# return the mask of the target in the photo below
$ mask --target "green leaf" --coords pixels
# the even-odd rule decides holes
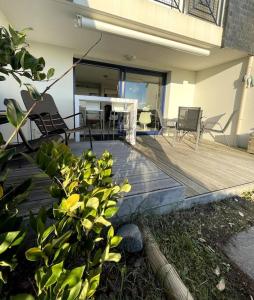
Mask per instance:
[[[87,279],[85,279],[85,281],[83,283],[81,292],[79,298],[79,300],[83,300],[87,299],[88,290],[89,288],[89,284]]]
[[[111,226],[108,231],[107,236],[107,237],[109,241],[114,235],[114,230],[113,226]]]
[[[19,83],[20,87],[22,84],[21,79],[13,72],[15,71],[12,71],[11,74],[15,80]]]
[[[47,73],[47,78],[48,80],[52,77],[54,76],[55,70],[54,68],[50,68]]]
[[[47,280],[45,284],[46,289],[47,288],[51,286],[55,283],[57,282],[57,280],[60,276],[63,271],[63,261],[59,263],[52,266],[51,269],[51,275]]]
[[[82,267],[79,267],[72,269],[67,277],[64,281],[62,285],[61,286],[62,291],[67,285],[71,288],[78,284],[82,277],[85,269],[85,266],[80,266]]]
[[[88,200],[86,204],[86,207],[92,208],[96,210],[97,210],[97,209],[99,205],[99,199],[97,197],[93,197],[89,199]]]
[[[20,232],[21,231],[11,231],[13,232],[9,232],[0,234],[0,254],[1,254],[7,250],[7,249],[11,247],[16,238],[19,236]]]
[[[0,76],[0,81],[5,81],[6,79],[6,77],[2,76]]]
[[[33,99],[35,101],[42,101],[43,99],[43,98],[36,88],[32,85],[30,84],[25,84],[26,87],[30,95]]]
[[[55,227],[56,226],[52,225],[50,226],[44,231],[40,240],[40,243],[43,243],[53,231],[54,231]]]
[[[5,165],[8,161],[12,160],[11,159],[14,155],[16,151],[14,148],[10,148],[12,149],[8,149],[6,150],[0,149],[0,166]]]
[[[41,249],[37,247],[35,247],[28,249],[25,253],[26,259],[30,261],[37,261],[39,260],[43,257],[43,253]]]
[[[111,248],[116,247],[121,243],[122,239],[123,238],[119,236],[115,236],[111,238],[110,243]]]
[[[79,202],[80,196],[79,194],[73,194],[70,196],[66,199],[65,199],[61,202],[60,209],[65,210],[63,211],[67,211],[72,210],[77,208],[76,204]]]
[[[116,263],[120,261],[121,257],[121,254],[119,253],[112,253],[114,252],[110,253],[107,255],[105,260],[107,261],[116,262]]]
[[[114,186],[112,189],[112,194],[116,194],[120,192],[120,187],[118,186]]]
[[[22,122],[25,117],[25,112],[24,114],[20,106],[16,100],[12,99],[6,99],[5,98],[4,103],[7,107],[7,117],[9,122],[15,127],[17,127]],[[23,122],[23,126],[25,123],[26,122]]]
[[[121,187],[120,192],[125,192],[126,193],[130,192],[131,188],[131,185],[127,183],[122,186]]]
[[[28,294],[18,294],[16,295],[12,296],[11,295],[10,300],[35,300],[35,299],[32,295]]]
[[[104,215],[106,218],[110,218],[114,216],[117,212],[119,208],[117,207],[109,207],[109,208],[105,210]]]
[[[105,226],[106,226],[106,227],[111,225],[111,222],[107,221],[106,219],[101,216],[97,218],[95,223],[99,223]]]
[[[88,230],[89,230],[93,227],[93,223],[89,220],[88,219],[84,219],[82,222],[83,227]]]

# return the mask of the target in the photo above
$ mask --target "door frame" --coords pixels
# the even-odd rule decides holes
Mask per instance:
[[[135,74],[146,75],[157,76],[162,78],[162,83],[161,104],[161,111],[162,115],[164,115],[165,103],[166,87],[167,81],[167,73],[165,72],[161,72],[157,71],[131,67],[122,65],[108,63],[90,60],[82,59],[79,64],[82,65],[91,65],[113,69],[116,69],[120,71],[119,74],[119,86],[118,84],[119,97],[123,97],[124,95],[124,87],[126,76],[126,72],[137,73]],[[73,79],[74,77],[74,98],[75,96],[75,88],[76,84],[75,67],[73,70],[74,74]],[[73,58],[73,63],[76,63],[79,59],[77,58]]]

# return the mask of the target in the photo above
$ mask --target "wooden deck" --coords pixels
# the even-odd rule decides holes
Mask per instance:
[[[243,151],[218,144],[209,142],[202,142],[198,150],[194,152],[194,145],[189,141],[178,143],[173,147],[170,139],[160,136],[154,137],[145,136],[137,138],[137,143],[134,148],[120,141],[94,141],[94,152],[99,156],[106,149],[112,153],[114,160],[113,172],[115,182],[120,183],[127,177],[132,186],[131,192],[119,202],[119,212],[118,216],[120,221],[133,216],[137,213],[165,213],[175,209],[190,207],[195,204],[205,203],[226,198],[254,188],[254,156]],[[23,161],[19,166],[15,166],[10,172],[9,183],[15,184],[27,177],[33,176],[34,187],[30,193],[29,200],[21,206],[20,213],[26,217],[30,211],[37,212],[42,205],[47,206],[56,201],[49,196],[48,189],[51,180],[36,167]],[[87,142],[71,144],[72,151],[78,155],[89,146]]]
[[[197,151],[194,151],[194,144],[190,141],[186,140],[173,146],[170,138],[159,136],[156,137],[145,136],[137,138],[137,143],[135,148],[150,159],[167,174],[180,182],[186,187],[185,194],[185,198],[202,198],[209,196],[222,198],[228,195],[243,191],[247,189],[254,188],[254,155],[249,154],[244,151],[208,141],[202,141]]]
[[[106,148],[112,153],[114,160],[113,172],[115,182],[120,183],[127,177],[132,186],[132,190],[127,196],[120,200],[119,206],[120,206],[118,216],[121,220],[128,216],[143,212],[147,210],[153,210],[159,212],[167,210],[172,203],[180,199],[184,199],[184,186],[170,176],[166,174],[161,170],[151,161],[128,145],[119,141],[98,141],[93,143],[94,147],[94,151],[99,157]],[[48,206],[56,201],[50,197],[48,192],[48,188],[50,184],[50,179],[34,165],[23,162],[18,167],[12,168],[8,181],[11,185],[20,182],[25,178],[31,176],[33,177],[33,183],[34,187],[31,192],[28,201],[21,205],[20,214],[27,216],[30,210],[36,213],[42,205]],[[89,147],[88,142],[70,144],[73,151],[77,156]]]

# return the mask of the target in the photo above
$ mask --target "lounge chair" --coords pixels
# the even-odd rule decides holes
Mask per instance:
[[[201,118],[202,112],[200,107],[179,107],[178,114],[178,118],[176,124],[176,128],[174,142],[174,144],[178,136],[180,141],[181,141],[186,134],[191,132],[195,134],[196,136],[195,150],[197,150],[199,142],[200,136],[201,122]],[[179,136],[181,133],[182,133],[182,136]]]
[[[60,114],[57,108],[53,98],[50,94],[45,94],[43,97],[43,101],[38,102],[34,109],[33,109],[32,113],[29,117],[30,120],[35,122],[43,137],[52,135],[57,134],[64,134],[66,146],[68,143],[68,141],[71,134],[77,132],[83,132],[85,137],[88,132],[90,143],[90,148],[93,149],[91,131],[92,130],[84,125],[79,127],[75,127],[70,129],[65,122],[65,120],[71,118],[75,118],[75,116],[80,115],[83,120],[83,124],[85,124],[84,116],[81,112],[73,114],[63,118]],[[21,95],[26,108],[28,110],[30,109],[34,102],[30,95],[28,91],[22,89]],[[75,119],[74,122],[75,125]]]
[[[17,155],[21,153],[29,153],[37,151],[42,143],[47,141],[50,140],[61,141],[62,143],[63,139],[62,136],[56,133],[53,134],[49,136],[43,136],[39,138],[32,140],[28,141],[25,136],[25,135],[20,127],[18,134],[18,138],[19,136],[21,140],[19,143],[11,144],[6,149],[15,148],[15,155]],[[8,121],[7,117],[2,114],[1,119],[1,124],[5,124],[9,122]],[[6,103],[4,100],[4,104]]]

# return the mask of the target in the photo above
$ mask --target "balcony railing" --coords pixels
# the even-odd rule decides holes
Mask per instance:
[[[189,14],[202,19],[213,23],[219,26],[223,26],[223,19],[225,8],[226,0],[153,0],[155,1],[166,5],[172,8],[176,9],[180,12],[184,13]]]

